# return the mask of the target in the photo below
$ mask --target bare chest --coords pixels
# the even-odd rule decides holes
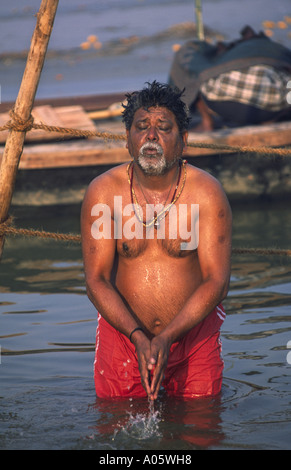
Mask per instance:
[[[184,257],[191,254],[197,249],[199,241],[199,206],[195,204],[182,204],[171,206],[170,208],[159,206],[134,207],[130,203],[129,207],[117,212],[114,221],[114,235],[117,242],[117,250],[119,255],[129,258],[134,258],[143,254],[146,250],[157,249],[171,257]]]

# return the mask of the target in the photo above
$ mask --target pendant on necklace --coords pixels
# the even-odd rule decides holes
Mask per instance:
[[[154,228],[157,229],[159,228],[160,224],[159,220],[158,219],[157,212],[154,212]]]

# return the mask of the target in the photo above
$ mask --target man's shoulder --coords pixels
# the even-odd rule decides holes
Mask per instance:
[[[126,170],[129,163],[125,163],[114,167],[102,173],[94,178],[89,184],[88,189],[93,190],[97,189],[102,191],[102,192],[107,190],[111,191],[115,186],[118,187],[118,185],[125,181],[127,177],[127,172]]]
[[[112,195],[117,191],[120,190],[121,186],[126,183],[127,177],[127,170],[128,162],[114,167],[108,170],[97,176],[89,183],[85,196],[85,200],[89,200],[93,199],[104,200],[111,199]]]
[[[221,183],[212,175],[206,171],[202,169],[196,167],[188,163],[188,176],[190,185],[193,190],[198,195],[203,196],[211,190],[211,192],[224,192]]]
[[[229,202],[225,192],[220,182],[216,178],[206,171],[193,166],[189,164],[189,172],[188,189],[191,193],[191,200],[195,201],[196,204],[199,204],[200,209],[200,213],[208,214],[223,210],[231,217],[231,210]]]
[[[124,178],[127,173],[126,170],[128,163],[124,163],[113,167],[97,176],[91,181],[90,185],[99,185],[104,183],[110,181],[112,182],[117,181],[121,178]]]

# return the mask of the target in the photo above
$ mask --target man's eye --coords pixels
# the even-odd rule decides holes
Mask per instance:
[[[161,125],[157,127],[157,130],[165,132],[169,132],[171,129],[171,127],[167,125]],[[142,124],[137,124],[136,128],[140,131],[147,130],[149,127],[149,125],[145,123],[140,123]]]

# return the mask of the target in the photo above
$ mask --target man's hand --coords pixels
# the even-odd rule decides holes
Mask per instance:
[[[141,382],[145,390],[149,397],[151,393],[150,388],[151,383],[150,382],[150,372],[148,368],[148,363],[150,362],[151,352],[151,345],[150,341],[147,337],[143,332],[138,331],[133,338],[133,342],[135,346],[138,359],[139,369],[141,378]]]
[[[150,386],[150,393],[148,393],[149,399],[153,400],[157,399],[159,390],[161,386],[162,381],[164,377],[164,373],[167,366],[168,359],[170,347],[169,343],[162,335],[158,335],[153,338],[151,342],[150,357],[147,366],[148,370],[153,372],[152,380]]]
[[[141,382],[150,400],[153,400],[157,399],[158,395],[167,365],[170,346],[169,342],[161,335],[154,337],[151,341],[141,332],[137,332],[134,337],[133,340],[138,358],[139,368],[141,378]],[[152,374],[152,380],[150,379]]]

